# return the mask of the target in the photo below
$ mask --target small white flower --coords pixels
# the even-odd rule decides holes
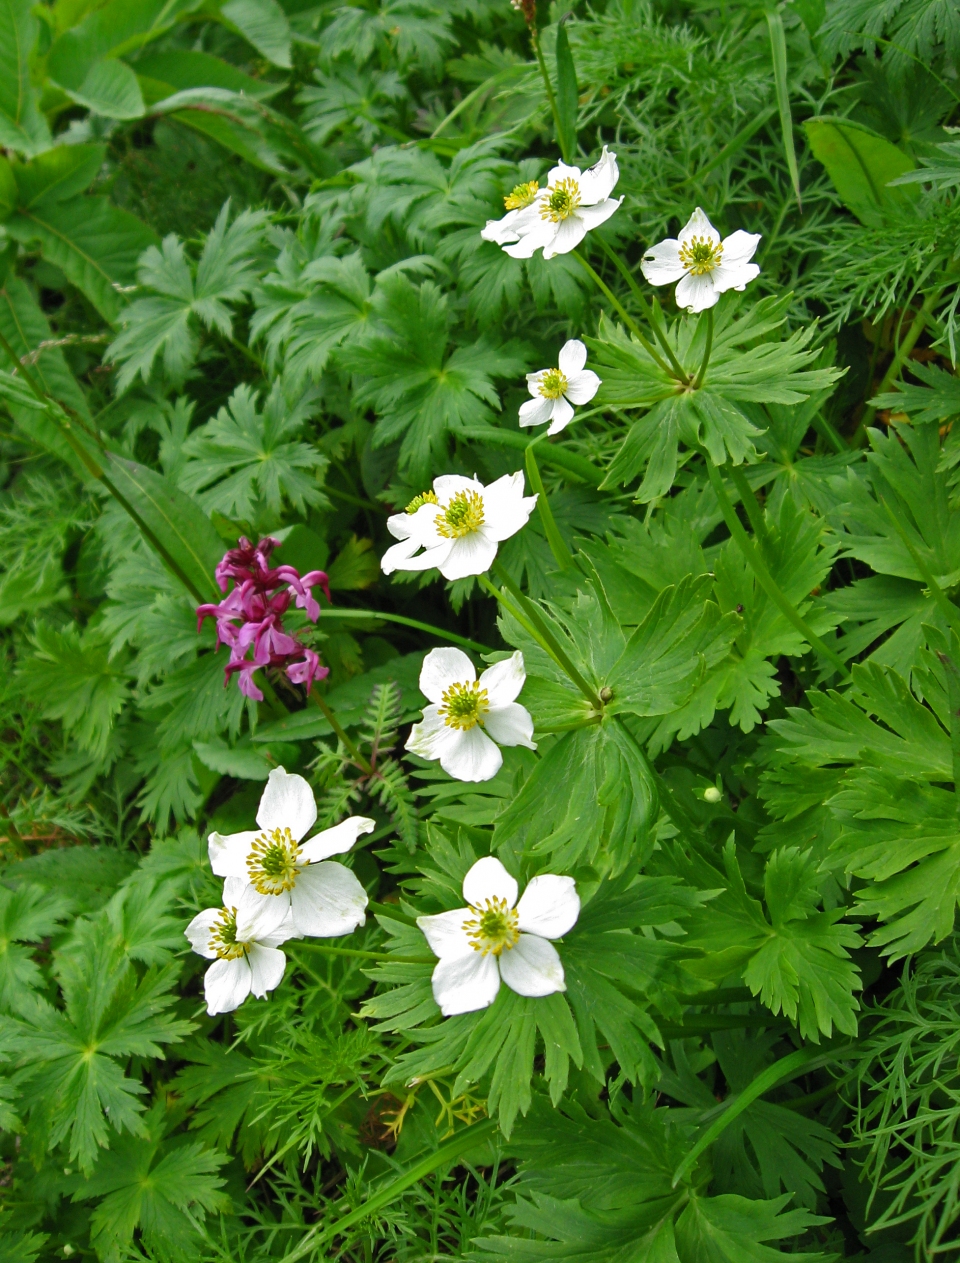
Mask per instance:
[[[723,240],[698,206],[677,239],[665,239],[646,252],[641,263],[642,272],[650,284],[660,286],[677,282],[676,299],[678,306],[697,313],[715,305],[721,293],[731,289],[742,291],[760,272],[759,266],[751,262],[762,235],[738,230]]]
[[[580,340],[573,339],[566,342],[559,354],[558,367],[527,374],[527,383],[532,399],[524,403],[519,410],[520,425],[524,427],[535,426],[550,422],[547,434],[552,435],[562,431],[574,417],[574,404],[581,405],[593,400],[602,381],[594,371],[584,369],[588,351]]]
[[[432,975],[433,996],[445,1017],[489,1007],[497,996],[501,979],[515,992],[525,997],[540,997],[565,990],[564,971],[558,953],[549,940],[559,938],[575,925],[581,907],[573,878],[550,874],[534,877],[517,903],[518,884],[497,858],[490,856],[478,860],[467,873],[463,883],[463,896],[469,906],[436,915],[416,918],[438,960]]]
[[[419,571],[437,567],[446,579],[453,580],[487,572],[496,557],[498,544],[523,528],[536,504],[537,496],[524,497],[524,475],[520,470],[485,486],[477,480],[457,475],[444,475],[434,480],[433,490],[416,497],[405,513],[390,516],[387,529],[401,542],[390,547],[383,556],[380,566],[386,575],[398,570]],[[425,551],[414,556],[420,547]]]
[[[610,194],[620,178],[615,156],[604,147],[601,157],[594,166],[585,171],[562,162],[550,171],[546,188],[536,193],[535,200],[498,221],[489,221],[481,235],[500,244],[506,253],[515,258],[529,258],[542,247],[544,260],[570,252],[583,240],[587,232],[605,222],[619,208],[623,198],[611,199]]]
[[[343,936],[364,923],[368,895],[349,868],[335,862],[326,862],[329,856],[350,851],[358,836],[374,830],[374,820],[354,816],[300,844],[316,821],[317,811],[313,793],[306,780],[279,767],[271,771],[257,813],[258,830],[223,836],[216,832],[209,834],[208,851],[214,874],[237,878],[249,884],[264,907],[289,910],[294,934],[321,937]]]
[[[483,672],[478,681],[472,663],[465,653],[455,648],[437,648],[425,655],[419,682],[421,691],[432,704],[423,709],[423,721],[413,726],[405,749],[427,759],[439,759],[442,769],[458,780],[475,782],[490,780],[499,771],[503,760],[498,745],[536,747],[533,741],[533,721],[528,711],[515,701],[525,682],[523,654],[519,651]]]
[[[227,877],[223,891],[223,907],[205,909],[192,920],[184,933],[196,953],[215,962],[205,973],[204,988],[208,1014],[214,1015],[235,1010],[252,993],[259,999],[278,986],[284,975],[286,959],[279,945],[295,936],[289,906],[278,900],[265,902],[253,888],[237,877]]]
[[[510,194],[504,197],[504,204],[508,213],[499,220],[488,220],[481,234],[482,238],[502,246],[517,241],[520,233],[514,226],[519,222],[523,222],[527,211],[533,206],[537,199],[540,185],[536,179],[516,185]]]

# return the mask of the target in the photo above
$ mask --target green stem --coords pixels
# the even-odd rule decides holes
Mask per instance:
[[[530,482],[538,497],[537,506],[546,537],[556,562],[561,571],[569,568],[573,562],[573,557],[557,527],[542,481],[535,453],[536,441],[527,446],[525,454],[525,465]]]
[[[380,611],[333,607],[324,607],[322,617],[325,623],[329,621],[375,620],[392,623],[413,628],[449,642],[454,642],[479,653],[492,653],[491,647],[454,632],[408,617]]]
[[[563,152],[563,132],[556,98],[542,51],[538,34],[535,28],[531,26],[530,33],[531,41],[544,82],[554,122],[557,145],[561,150],[565,162],[569,162],[569,156]]]
[[[809,626],[779,587],[741,523],[723,485],[723,480],[717,467],[708,459],[706,463],[708,474],[727,527],[762,587],[792,625],[800,631],[804,638],[846,678],[850,676],[849,669],[837,653],[824,643]]]
[[[702,387],[711,355],[714,332],[714,312],[712,306],[703,313],[706,319],[706,338],[704,352],[700,367],[692,384],[692,389],[697,390]]]
[[[681,1023],[669,1023],[657,1022],[658,1029],[666,1039],[683,1039],[692,1036],[727,1030],[758,1028],[771,1029],[791,1027],[791,1023],[788,1018],[778,1017],[768,1012],[739,1015],[735,1014],[709,1014],[691,1018]]]
[[[518,603],[535,629],[538,642],[562,668],[571,680],[580,690],[596,711],[602,711],[602,703],[596,693],[580,673],[548,627],[536,605],[525,596],[504,566],[495,560],[492,568],[497,578],[507,589]]]
[[[372,772],[371,764],[360,752],[358,748],[342,727],[334,713],[318,691],[311,689],[311,695],[331,726],[335,734],[350,754],[355,763],[368,775]]]
[[[732,480],[746,512],[755,535],[765,550],[769,549],[771,543],[763,513],[755,494],[748,481],[741,466],[729,465],[725,470]]]
[[[578,456],[559,445],[544,443],[540,451],[540,460],[555,467],[596,488],[604,480],[604,472],[583,457]],[[477,441],[488,442],[502,447],[524,450],[533,442],[538,442],[543,436],[532,438],[516,431],[490,426],[474,426],[457,431],[459,436]],[[591,413],[604,412],[604,408],[592,409]],[[581,413],[580,420],[587,414]]]
[[[374,952],[355,949],[340,948],[304,939],[296,944],[297,949],[303,948],[333,956],[361,959],[384,963],[436,964],[437,958],[433,956],[402,956],[381,952]]]
[[[367,909],[373,913],[418,929],[416,920],[408,916],[394,905],[381,903],[368,899]]]
[[[502,605],[527,633],[533,639],[539,643],[544,650],[562,670],[567,671],[564,665],[547,643],[543,643],[532,623],[519,608],[512,604],[490,580],[486,574],[476,576],[479,584]]]
[[[942,288],[938,288],[928,294],[916,315],[906,335],[897,347],[895,355],[884,376],[877,391],[878,395],[888,392],[894,383],[925,327],[934,306],[941,296]],[[875,418],[877,409],[874,405],[868,405],[850,445],[857,448],[866,440],[867,431]]]
[[[689,381],[688,375],[679,362],[670,344],[665,330],[660,322],[656,304],[648,302],[647,297],[640,288],[630,270],[613,248],[600,235],[591,239],[596,241],[626,281],[652,328],[657,339],[673,366],[673,374],[685,384]]]
[[[672,352],[668,352],[674,365],[673,371],[642,332],[639,327],[606,284],[585,258],[577,249],[573,253],[607,299],[618,313],[630,331],[637,339],[657,365],[668,375],[686,383],[687,378]]]

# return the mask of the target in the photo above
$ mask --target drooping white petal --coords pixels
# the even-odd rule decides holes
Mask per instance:
[[[399,569],[409,568],[407,564],[420,547],[420,542],[413,537],[409,537],[391,546],[386,550],[381,559],[381,569],[384,574],[390,574]]]
[[[705,240],[715,245],[720,244],[720,235],[710,222],[702,209],[697,206],[684,228],[680,231],[678,240],[681,246],[695,237]]]
[[[519,208],[515,208],[498,220],[490,219],[486,223],[480,234],[484,240],[493,242],[498,245],[503,245],[517,240],[520,234],[518,230],[517,222],[524,212]]]
[[[615,154],[609,152],[605,145],[600,158],[596,164],[583,172],[579,180],[582,204],[589,206],[607,199],[619,180],[619,173]]]
[[[444,1016],[452,1016],[485,1008],[492,1004],[499,990],[500,976],[495,957],[471,950],[469,956],[448,957],[440,960],[434,969],[432,977],[432,986],[434,998]]]
[[[660,286],[677,282],[685,275],[686,269],[680,259],[679,252],[679,241],[675,239],[666,239],[647,249],[641,262],[641,270],[646,280],[652,285]]]
[[[577,247],[586,235],[588,229],[586,221],[576,212],[555,225],[555,231],[552,239],[543,245],[543,258],[547,260],[559,254],[568,253]]]
[[[518,649],[511,656],[496,663],[488,668],[482,673],[478,682],[480,688],[486,691],[490,707],[494,708],[504,706],[514,701],[522,689],[526,678],[523,654]]]
[[[244,957],[232,959],[217,959],[206,972],[204,980],[204,991],[208,1014],[212,1016],[218,1014],[233,1011],[239,1007],[250,993],[252,981],[251,968]]]
[[[391,535],[398,540],[402,541],[408,539],[412,532],[412,523],[413,515],[405,512],[401,512],[390,516],[387,520],[387,527]]]
[[[587,349],[584,343],[577,339],[570,339],[564,345],[559,353],[558,362],[559,370],[568,380],[582,371],[586,363],[587,357]]]
[[[482,529],[452,540],[449,550],[444,560],[437,559],[433,564],[437,565],[444,578],[451,581],[485,573],[489,570],[496,557],[497,549],[497,537],[491,538],[489,533]]]
[[[440,958],[462,956],[475,951],[464,928],[464,923],[473,916],[472,910],[466,907],[434,915],[417,917],[417,924],[423,932],[432,951]]]
[[[578,218],[587,231],[592,230],[608,220],[619,208],[623,201],[622,197],[618,199],[608,199],[593,206],[580,206],[573,217]]]
[[[533,878],[527,886],[517,905],[519,930],[548,939],[560,938],[576,924],[581,906],[574,879],[570,877],[551,874],[545,874]]]
[[[556,225],[551,220],[540,220],[522,234],[519,241],[514,244],[503,246],[504,252],[514,258],[522,259],[531,258],[537,250],[548,245],[554,238]]]
[[[375,829],[376,823],[373,819],[362,817],[349,817],[337,825],[321,832],[302,845],[300,849],[301,857],[312,864],[336,854],[343,854],[351,849],[359,836],[369,833]]]
[[[432,649],[424,658],[419,679],[420,690],[433,704],[439,704],[442,700],[444,692],[454,683],[466,683],[476,681],[476,672],[473,664],[469,658],[462,650],[452,647],[445,647]]]
[[[480,782],[488,780],[495,776],[502,766],[503,758],[499,748],[478,725],[464,731],[446,727],[447,738],[435,742],[441,768],[457,780],[468,782]]]
[[[220,909],[204,909],[192,919],[184,932],[189,941],[194,952],[208,959],[215,959],[217,954],[210,946],[210,939],[213,928],[220,923]]]
[[[713,282],[713,272],[700,275],[686,274],[677,285],[675,295],[677,305],[697,314],[715,305],[719,299],[719,294]]]
[[[583,405],[593,399],[602,383],[598,375],[591,370],[583,370],[569,377],[565,396],[572,404]]]
[[[553,410],[553,401],[547,398],[538,395],[538,397],[524,402],[519,409],[519,424],[523,427],[535,426],[547,423],[551,418]]]
[[[551,425],[549,433],[554,433],[565,428],[574,419],[574,409],[571,403],[565,398],[562,397],[554,401],[551,418]]]
[[[751,263],[728,264],[724,261],[711,273],[714,286],[718,293],[722,293],[732,289],[743,291],[747,285],[759,275],[760,269],[758,265]]]
[[[484,718],[485,731],[501,746],[515,746],[520,745],[530,749],[537,749],[537,745],[532,739],[534,727],[532,718],[526,708],[517,703],[509,703],[503,706],[491,709]]]
[[[313,792],[307,781],[297,774],[288,774],[283,767],[277,767],[270,772],[257,814],[257,823],[262,830],[289,829],[295,841],[299,842],[312,827],[316,820],[317,810]]]
[[[500,971],[504,982],[518,994],[528,997],[541,997],[565,990],[564,971],[557,951],[548,940],[530,934],[521,934],[516,946],[500,955]]]
[[[463,896],[467,903],[474,907],[491,898],[505,899],[511,909],[516,904],[519,885],[496,856],[486,856],[475,862],[465,876],[463,884]]]
[[[255,997],[264,998],[268,991],[274,990],[282,981],[285,969],[286,958],[284,953],[276,948],[257,944],[249,949],[247,959],[250,970],[250,990]]]
[[[351,870],[333,860],[310,865],[298,875],[297,882],[290,894],[292,918],[298,934],[317,937],[337,937],[348,933],[364,923],[368,897],[365,890]]]
[[[381,562],[382,570],[389,554],[391,570],[383,572],[392,574],[392,570],[422,571],[442,567],[448,558],[454,541],[443,540],[438,546],[428,548],[418,555],[405,558],[399,555],[399,544],[388,549]],[[418,547],[422,545],[418,541]]]
[[[723,250],[722,259],[724,265],[735,265],[749,262],[753,257],[761,239],[761,234],[752,234],[742,230],[737,230],[723,240]]]
[[[216,832],[211,833],[208,838],[208,854],[213,873],[219,876],[237,878],[245,881],[248,876],[246,861],[254,842],[260,835],[259,831],[245,831],[231,835],[222,835]]]

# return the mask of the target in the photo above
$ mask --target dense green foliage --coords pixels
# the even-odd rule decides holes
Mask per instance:
[[[0,0],[0,707],[0,1263],[73,1258],[167,1261],[580,1260],[584,1263],[746,1263],[862,1257],[880,1263],[960,1257],[960,957],[955,930],[960,871],[960,389],[957,378],[960,229],[960,11],[952,0],[795,0],[765,8],[713,0],[89,0]],[[310,781],[322,830],[358,814],[375,822],[343,860],[375,903],[363,927],[342,938],[289,938],[285,978],[267,997],[211,1017],[184,928],[200,910],[223,903],[206,837],[252,829],[265,781],[280,766]],[[574,878],[582,911],[559,945],[566,987],[531,999],[504,985],[488,1007],[443,1018],[431,987],[434,960],[415,918],[461,907],[464,874],[492,854],[524,885],[541,873]],[[264,700],[241,693],[196,606],[221,600],[214,568],[241,536],[278,538],[277,563],[330,575],[318,622],[291,607],[287,627],[330,671],[312,693],[278,669],[257,673]],[[536,748],[509,747],[491,779],[462,781],[404,748],[427,703],[417,684],[426,651],[458,644],[481,669],[522,651]],[[485,575],[382,570],[388,522],[444,473],[493,481],[521,469],[540,502]],[[623,204],[573,252],[516,258],[479,234],[517,185],[546,180],[561,155],[583,170],[615,151]],[[760,233],[758,278],[696,315],[644,279],[642,258],[701,206],[721,234]],[[567,339],[582,339],[601,388],[560,434],[518,427],[525,373],[551,365]]]

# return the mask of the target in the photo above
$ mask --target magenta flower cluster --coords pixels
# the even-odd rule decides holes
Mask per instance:
[[[225,669],[225,684],[237,673],[240,692],[260,702],[264,696],[253,680],[254,671],[264,667],[273,667],[284,671],[292,683],[305,685],[308,694],[314,680],[323,679],[330,670],[320,664],[319,656],[283,629],[282,619],[293,599],[313,623],[317,621],[321,609],[312,594],[312,588],[319,585],[330,599],[327,574],[317,570],[301,576],[295,567],[286,564],[270,568],[270,554],[281,542],[269,536],[254,546],[242,536],[238,547],[227,552],[216,568],[215,575],[221,591],[226,593],[231,579],[235,585],[222,602],[198,606],[198,632],[207,616],[215,618],[217,626],[217,646],[224,644],[230,649],[230,657]]]

